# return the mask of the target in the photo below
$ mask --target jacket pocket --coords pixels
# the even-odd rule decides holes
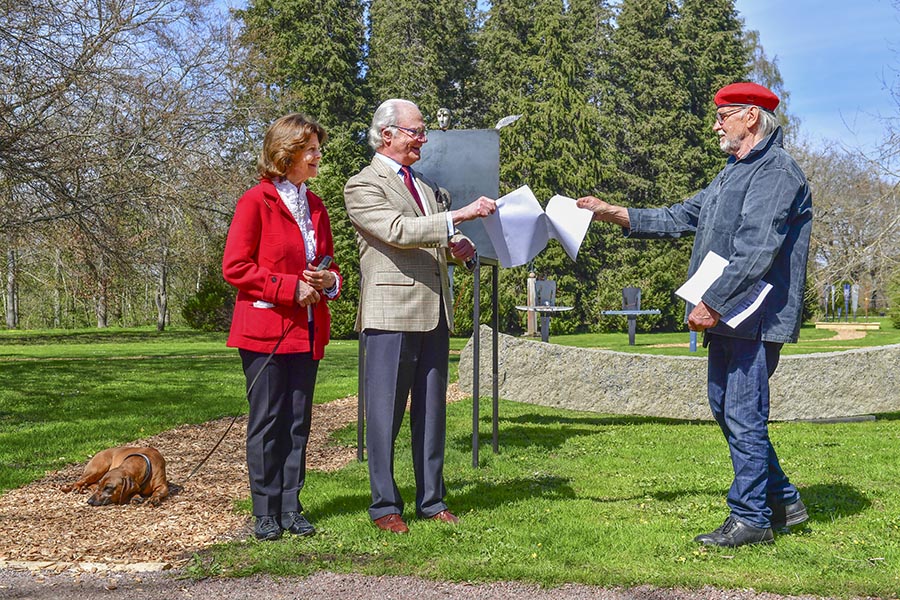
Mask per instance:
[[[374,284],[377,285],[411,286],[415,283],[413,278],[403,273],[394,271],[382,271],[376,273]]]
[[[282,266],[286,258],[287,247],[281,235],[265,234],[261,238],[259,250],[259,265],[271,269]]]

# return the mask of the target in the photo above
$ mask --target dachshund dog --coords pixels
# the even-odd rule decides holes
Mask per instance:
[[[87,464],[81,478],[73,484],[61,487],[63,492],[77,491],[82,494],[86,488],[99,481],[97,488],[87,503],[93,506],[102,506],[112,504],[127,504],[138,494],[151,505],[156,506],[171,493],[166,476],[165,460],[159,451],[151,447],[132,447],[122,446],[106,449],[96,454]]]

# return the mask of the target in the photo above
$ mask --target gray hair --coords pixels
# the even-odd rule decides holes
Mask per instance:
[[[758,135],[765,137],[771,134],[778,126],[778,122],[774,113],[760,107],[759,109],[758,130]]]
[[[396,125],[398,112],[401,106],[409,106],[415,108],[417,107],[413,102],[403,99],[397,99],[396,98],[386,100],[381,103],[374,113],[372,121],[368,131],[368,143],[376,151],[380,149],[384,144],[382,133],[383,129]]]

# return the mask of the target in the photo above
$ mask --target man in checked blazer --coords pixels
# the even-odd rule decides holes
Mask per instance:
[[[367,137],[376,154],[370,164],[347,182],[344,190],[346,209],[356,231],[360,255],[361,289],[356,330],[365,333],[364,393],[366,400],[366,440],[372,502],[368,513],[379,528],[395,533],[409,532],[402,516],[404,503],[393,477],[394,444],[405,412],[407,397],[411,394],[410,418],[417,516],[455,524],[459,519],[447,509],[443,476],[449,336],[454,323],[447,269],[448,254],[459,262],[475,261],[475,248],[469,239],[455,231],[458,223],[486,216],[497,210],[493,200],[483,197],[460,209],[448,212],[436,200],[436,187],[408,168],[420,158],[422,146],[427,142],[427,133],[420,110],[408,100],[390,99],[377,107]]]

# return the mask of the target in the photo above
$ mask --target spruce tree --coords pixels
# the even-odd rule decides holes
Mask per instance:
[[[701,2],[694,0],[624,0],[617,18],[610,58],[610,86],[601,107],[605,129],[613,135],[619,167],[602,190],[610,201],[634,207],[657,207],[679,202],[705,186],[725,162],[712,131],[712,97],[719,86],[744,77],[748,60],[740,39],[740,22],[736,19],[732,0]],[[614,306],[621,301],[620,288],[631,285],[641,287],[644,308],[659,308],[663,313],[659,319],[647,318],[639,321],[639,328],[683,328],[684,304],[671,293],[686,277],[691,239],[659,241],[623,240],[618,231],[602,233],[610,260],[601,276],[605,283],[598,295],[597,307]]]
[[[367,79],[376,105],[387,98],[405,98],[418,104],[428,127],[436,127],[436,110],[441,107],[449,108],[454,117],[454,127],[470,125],[467,108],[468,89],[474,66],[474,32],[476,9],[476,0],[372,0],[369,12],[370,20],[370,31]]]
[[[335,258],[341,269],[344,280],[341,299],[332,304],[332,334],[336,337],[352,336],[358,298],[358,254],[354,231],[346,215],[343,200],[343,183],[365,165],[367,153],[363,140],[371,103],[361,73],[365,35],[362,0],[251,0],[246,9],[237,11],[237,16],[245,26],[240,40],[247,53],[244,69],[245,93],[241,100],[243,113],[250,116],[246,128],[253,133],[256,152],[261,145],[263,128],[281,115],[291,112],[302,112],[318,120],[328,132],[320,174],[308,183],[308,187],[324,199],[330,217],[335,243]]]
[[[604,3],[554,0],[501,0],[492,4],[479,39],[478,84],[479,112],[484,127],[492,127],[502,116],[521,114],[521,119],[501,131],[501,194],[527,184],[542,204],[555,194],[577,197],[593,188],[603,178],[603,165],[610,163],[600,128],[597,109],[592,100],[596,86],[594,75],[604,68],[599,63],[605,38],[601,35],[610,15]],[[552,242],[535,260],[533,267],[537,274],[557,281],[557,303],[575,306],[573,313],[552,321],[554,331],[572,331],[583,321],[583,311],[590,305],[593,294],[595,265],[590,248],[585,247],[574,265],[556,242]],[[527,271],[524,267],[502,271],[502,297],[512,304],[524,304]],[[504,306],[501,313],[502,326],[505,330],[518,328],[522,317],[510,306]]]

